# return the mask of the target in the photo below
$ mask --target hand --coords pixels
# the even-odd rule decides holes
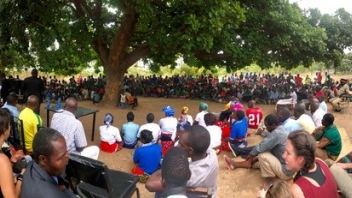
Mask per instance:
[[[15,163],[19,160],[23,158],[24,158],[24,156],[23,152],[17,152],[11,156],[10,161],[13,163]]]
[[[224,139],[226,142],[230,142],[230,140],[231,142],[230,137],[228,137]]]
[[[326,128],[324,126],[320,126],[315,129],[317,130],[321,130],[322,131]]]
[[[342,163],[335,163],[343,169],[347,169],[346,164]]]

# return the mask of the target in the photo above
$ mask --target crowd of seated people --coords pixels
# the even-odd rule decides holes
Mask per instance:
[[[253,147],[247,147],[248,126],[256,128],[261,121],[263,115],[258,114],[258,120],[253,120],[251,114],[247,114],[240,103],[241,99],[233,99],[220,115],[221,120],[215,120],[215,116],[208,112],[208,106],[204,101],[199,104],[199,113],[193,117],[188,114],[188,106],[177,112],[170,105],[164,108],[165,117],[160,119],[159,123],[154,123],[154,116],[147,114],[147,123],[142,131],[139,124],[134,122],[134,112],[127,112],[127,121],[120,130],[113,125],[113,114],[107,115],[104,119],[104,124],[100,129],[102,143],[100,148],[96,146],[88,147],[82,123],[72,116],[78,104],[78,100],[73,97],[66,98],[64,112],[53,116],[51,127],[58,132],[56,141],[61,142],[57,146],[65,147],[68,152],[82,155],[98,160],[100,149],[108,152],[116,152],[123,147],[134,150],[133,162],[141,173],[147,176],[146,186],[148,190],[154,192],[162,197],[165,192],[161,181],[162,173],[159,168],[163,165],[161,159],[178,141],[178,146],[182,148],[191,159],[189,166],[191,175],[185,187],[210,187],[214,198],[217,191],[216,180],[219,169],[215,150],[225,150],[223,143],[227,144],[227,151],[231,151],[236,156],[243,156],[247,160],[236,162],[226,156],[225,161],[229,170],[240,168],[260,168],[262,177],[289,179],[298,171],[300,175],[296,175],[290,191],[294,195],[303,195],[307,197],[316,192],[307,186],[311,180],[319,184],[323,191],[335,198],[338,189],[342,188],[340,184],[334,181],[335,175],[320,175],[319,169],[324,172],[330,171],[323,160],[336,160],[341,152],[341,137],[337,128],[334,124],[334,115],[324,111],[317,97],[323,98],[324,91],[313,86],[306,92],[309,105],[300,101],[295,108],[294,118],[290,118],[290,111],[285,108],[280,109],[277,115],[271,114],[266,116],[263,122],[268,134],[263,141]],[[18,115],[31,135],[25,133],[26,147],[27,152],[35,158],[31,166],[46,171],[44,157],[36,156],[35,139],[40,130],[42,123],[41,118],[34,112],[38,105],[38,99],[34,96],[29,96],[26,110]],[[243,92],[242,101],[249,99],[248,109],[253,109],[256,101],[261,103],[253,96],[262,97],[253,90],[251,98],[247,93]],[[150,164],[150,160],[143,158],[147,152],[155,152],[153,164]],[[241,78],[230,79],[231,83],[223,83],[231,89],[236,89],[236,81]],[[252,78],[244,76],[244,86],[251,86]],[[286,80],[288,95],[292,90],[293,83]],[[14,189],[24,180],[19,175]],[[300,149],[300,143],[304,142],[309,148]],[[304,114],[312,119],[298,120]],[[3,139],[8,139],[8,132],[5,128]],[[297,89],[305,87],[299,83],[295,83]],[[28,191],[30,187],[26,183],[23,193]],[[49,173],[49,175],[60,180],[57,174]],[[266,87],[263,79],[258,75],[259,81]],[[234,127],[240,125],[241,131],[237,132]],[[308,133],[298,131],[309,128]],[[301,97],[298,90],[297,99]],[[316,156],[322,160],[314,160]],[[8,102],[12,101],[10,94]],[[302,151],[306,149],[302,154],[296,151]],[[20,115],[25,112],[26,117]],[[305,120],[311,121],[307,125]],[[313,122],[315,129],[311,129]],[[62,145],[62,138],[66,144]],[[24,172],[26,178],[29,173]],[[0,189],[4,188],[0,182]],[[130,84],[128,90],[133,88]],[[235,150],[231,145],[236,145]],[[17,194],[21,192],[14,190]],[[204,78],[209,81],[209,77]],[[176,118],[177,113],[180,117]],[[139,81],[135,79],[134,83]]]

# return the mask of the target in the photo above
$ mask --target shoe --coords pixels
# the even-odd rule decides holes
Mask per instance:
[[[234,156],[235,157],[237,157],[236,152],[234,151],[230,142],[228,142],[228,145]]]

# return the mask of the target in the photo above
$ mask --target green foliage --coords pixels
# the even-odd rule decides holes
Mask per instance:
[[[329,43],[343,37],[342,33],[331,41],[327,42],[327,30],[317,25],[317,21],[303,16],[301,11],[296,5],[292,5],[286,0],[238,0],[234,1],[220,0],[168,0],[162,1],[140,0],[64,0],[60,1],[44,0],[25,1],[21,0],[0,0],[0,68],[25,68],[31,66],[37,66],[42,71],[67,75],[81,72],[83,68],[90,67],[90,63],[95,62],[95,68],[102,66],[107,77],[107,90],[113,92],[105,97],[111,101],[115,100],[125,72],[140,59],[149,66],[151,70],[160,74],[177,72],[175,60],[182,57],[185,63],[192,66],[191,68],[180,67],[180,72],[185,74],[204,72],[215,73],[220,72],[219,68],[226,68],[227,72],[236,71],[254,63],[260,66],[259,70],[279,66],[286,69],[291,69],[299,65],[310,66],[314,61],[327,60],[326,49]],[[338,44],[338,47],[332,47],[333,61],[335,65],[341,60],[335,57],[341,57],[339,47],[348,46]],[[348,26],[351,17],[343,10],[338,13],[342,21]],[[347,37],[347,29],[343,29]],[[160,68],[168,65],[168,69]],[[330,25],[329,20],[325,22]]]
[[[326,14],[322,15],[319,10],[315,9],[309,9],[305,16],[310,24],[316,27],[320,27],[324,29],[328,37],[324,42],[326,43],[326,48],[324,54],[323,52],[323,57],[322,61],[326,64],[327,68],[334,67],[335,69],[341,66],[344,55],[344,49],[352,47],[352,15],[343,9],[341,8],[333,15]]]

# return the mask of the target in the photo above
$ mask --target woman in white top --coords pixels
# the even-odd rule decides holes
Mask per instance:
[[[174,111],[173,107],[169,106],[167,106],[163,108],[164,114],[165,112],[165,117],[160,119],[159,123],[160,129],[161,127],[159,138],[160,140],[159,141],[162,147],[163,156],[165,153],[166,155],[167,150],[173,146],[176,137],[178,120],[174,117]]]
[[[116,127],[112,126],[112,125],[114,118],[110,113],[107,113],[105,116],[104,121],[104,125],[103,125],[99,127],[100,133],[101,144],[100,145],[101,150],[111,153],[121,150],[122,146],[122,141],[119,129]]]

